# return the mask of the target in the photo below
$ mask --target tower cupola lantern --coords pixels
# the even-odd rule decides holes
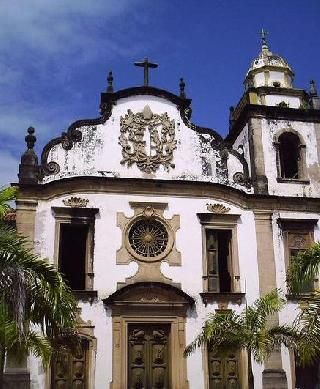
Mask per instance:
[[[291,67],[285,58],[277,54],[273,53],[270,49],[267,39],[268,32],[262,29],[260,34],[261,36],[261,51],[258,57],[252,61],[251,65],[246,75],[245,84],[246,89],[253,87],[264,87],[287,88],[292,88],[293,86],[294,73]]]

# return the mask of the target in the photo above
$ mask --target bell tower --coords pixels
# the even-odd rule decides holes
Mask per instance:
[[[316,183],[311,181],[315,178],[311,167],[319,162],[319,152],[312,146],[316,144],[319,151],[319,125],[320,113],[317,93],[314,80],[312,81],[310,92],[294,87],[294,71],[285,58],[273,52],[267,40],[267,31],[261,30],[261,49],[259,55],[252,62],[244,80],[245,91],[237,106],[230,109],[230,124],[229,133],[226,139],[236,149],[241,148],[249,165],[254,191],[258,194],[287,195],[302,196],[307,192],[313,196],[317,195]]]

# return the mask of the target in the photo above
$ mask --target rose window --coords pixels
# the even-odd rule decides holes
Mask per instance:
[[[157,220],[153,219],[140,219],[133,224],[129,230],[128,235],[128,239],[131,247],[134,252],[139,255],[143,257],[156,257],[163,253],[166,249],[168,245],[168,233],[166,228],[164,224]]]

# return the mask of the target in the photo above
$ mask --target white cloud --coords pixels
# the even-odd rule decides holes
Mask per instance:
[[[23,45],[26,50],[33,50],[51,55],[59,53],[73,53],[79,50],[85,52],[87,48],[98,40],[106,45],[110,51],[121,49],[116,43],[117,37],[125,27],[118,24],[109,34],[99,37],[99,28],[114,24],[124,15],[131,12],[140,4],[141,0],[53,0],[13,0],[0,2],[0,50],[12,50],[16,44]]]
[[[3,181],[16,181],[17,163],[10,151],[17,155],[24,151],[24,138],[29,125],[36,127],[38,149],[50,138],[59,136],[62,130],[67,128],[71,121],[80,118],[73,115],[72,105],[82,93],[72,77],[74,68],[89,69],[91,65],[103,61],[107,63],[116,58],[123,57],[132,57],[142,50],[140,40],[135,38],[135,34],[139,34],[139,11],[146,0],[0,0],[0,86],[1,90],[0,101],[0,175]],[[13,173],[2,167],[11,164],[15,165]],[[130,24],[130,37],[127,30]]]

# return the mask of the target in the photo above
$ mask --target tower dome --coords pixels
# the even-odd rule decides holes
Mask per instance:
[[[263,87],[261,86],[273,87],[292,88],[294,73],[291,67],[285,58],[277,54],[273,53],[270,49],[266,39],[266,31],[262,30],[261,33],[261,42],[262,44],[261,51],[258,57],[253,60],[246,76],[245,82],[246,88],[253,87]]]

